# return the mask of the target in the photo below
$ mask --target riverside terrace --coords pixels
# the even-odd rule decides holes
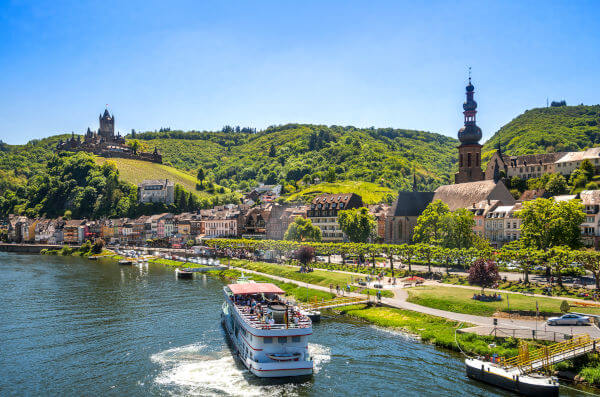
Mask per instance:
[[[239,284],[230,284],[225,287],[225,291],[227,295],[233,302],[241,318],[253,328],[258,329],[280,329],[303,328],[309,328],[313,325],[308,317],[304,315],[296,308],[280,297],[286,293],[281,289],[272,283],[243,283]]]

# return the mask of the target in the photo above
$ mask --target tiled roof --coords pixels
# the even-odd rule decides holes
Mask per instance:
[[[435,192],[409,192],[399,192],[398,196],[388,211],[389,216],[419,216],[433,199]]]

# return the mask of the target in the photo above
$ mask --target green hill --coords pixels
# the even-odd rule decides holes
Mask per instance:
[[[379,186],[373,183],[356,181],[343,181],[332,183],[320,183],[303,189],[291,194],[287,198],[288,202],[302,201],[309,202],[315,197],[320,194],[327,193],[339,193],[352,192],[361,196],[365,204],[373,204],[385,201],[390,202],[395,198],[396,194],[394,191],[388,188]]]
[[[517,155],[565,151],[576,151],[600,145],[600,105],[588,106],[581,105],[577,106],[563,106],[531,109],[518,116],[495,133],[485,144],[483,150],[483,158],[487,159],[495,149],[500,141],[502,150],[506,153],[512,155]]]
[[[112,158],[108,159],[100,157],[96,157],[96,162],[101,165],[108,161],[115,164],[119,172],[119,178],[132,184],[137,185],[145,179],[168,179],[172,181],[176,184],[180,184],[187,190],[194,193],[200,197],[210,197],[216,194],[221,194],[230,193],[230,190],[214,184],[209,188],[209,183],[204,190],[197,190],[196,187],[199,182],[196,177],[176,168],[163,164],[152,163],[140,160],[117,158]]]
[[[294,184],[305,178],[333,181],[325,177],[329,173],[335,182],[348,180],[369,182],[395,190],[412,188],[412,175],[415,168],[419,189],[432,189],[451,180],[456,160],[456,139],[428,132],[396,129],[362,129],[351,127],[293,124],[268,128],[260,133],[230,132],[186,132],[178,131],[137,133],[136,138],[147,151],[157,147],[163,155],[163,162],[193,173],[199,166],[203,167],[210,179],[223,186],[235,190],[244,190],[259,183]]]

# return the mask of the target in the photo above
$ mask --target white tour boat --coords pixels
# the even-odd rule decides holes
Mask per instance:
[[[308,350],[308,336],[312,334],[312,322],[307,316],[300,313],[299,309],[286,302],[283,297],[284,291],[272,283],[243,282],[236,284],[230,284],[224,287],[225,302],[223,304],[221,318],[222,324],[232,343],[234,350],[248,369],[258,377],[282,377],[307,376],[313,374],[313,362]]]

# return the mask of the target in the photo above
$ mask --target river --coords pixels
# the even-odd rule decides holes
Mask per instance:
[[[223,283],[206,275],[190,280],[176,280],[172,270],[156,265],[143,267],[123,266],[107,261],[91,261],[79,258],[0,253],[0,395],[119,395],[136,396],[159,395],[304,396],[337,395],[470,396],[513,395],[465,378],[461,356],[419,342],[408,335],[383,329],[341,316],[325,319],[315,326],[309,347],[315,359],[316,372],[312,379],[297,383],[286,381],[265,381],[252,376],[232,357],[219,322]],[[560,395],[577,395],[563,388]]]

